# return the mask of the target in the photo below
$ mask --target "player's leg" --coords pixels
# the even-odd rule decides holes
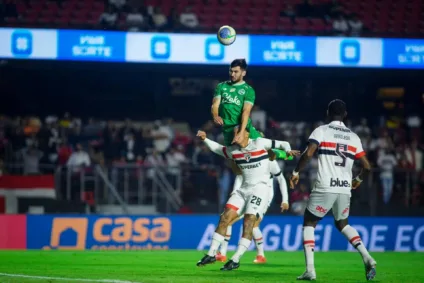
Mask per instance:
[[[228,225],[227,230],[224,241],[221,244],[219,251],[216,256],[216,260],[222,262],[226,262],[227,258],[226,256],[228,248],[229,240],[231,239],[232,231],[232,225],[241,219],[243,219],[244,215],[242,213],[242,215],[236,218]]]
[[[224,240],[228,225],[235,219],[238,217],[237,211],[238,211],[240,207],[245,207],[245,202],[244,198],[239,192],[235,192],[230,198],[227,203],[223,213],[221,214],[219,222],[215,232],[212,238],[212,242],[209,250],[207,254],[199,261],[198,260],[197,266],[203,266],[207,264],[214,263],[216,260],[216,254],[219,247]]]
[[[336,194],[329,194],[314,192],[312,192],[308,201],[307,207],[304,214],[303,231],[303,242],[305,258],[306,271],[296,279],[301,280],[316,280],[316,275],[314,261],[315,233],[314,235],[316,225],[327,213],[331,208],[337,196]]]
[[[253,262],[257,264],[262,264],[266,263],[266,259],[264,254],[263,237],[262,233],[259,227],[261,222],[262,222],[263,217],[261,217],[255,222],[253,230],[253,237],[256,247],[257,251],[257,255],[254,261]]]
[[[253,237],[253,228],[256,221],[263,216],[262,214],[265,209],[265,206],[267,206],[268,202],[269,193],[266,186],[258,186],[253,192],[248,199],[245,207],[246,209],[244,217],[243,228],[243,233],[242,237],[239,242],[236,252],[233,256],[230,261],[227,262],[221,270],[230,270],[237,269],[240,265],[240,259],[249,247]]]
[[[337,199],[332,208],[333,213],[335,221],[335,225],[337,229],[341,232],[352,245],[358,251],[362,257],[365,267],[366,279],[369,280],[373,279],[376,275],[376,262],[371,256],[362,241],[356,229],[348,224],[348,220],[350,205],[350,196],[348,195],[339,194]]]

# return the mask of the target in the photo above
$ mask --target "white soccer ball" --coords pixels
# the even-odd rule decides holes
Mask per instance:
[[[235,42],[236,38],[236,34],[235,30],[231,26],[225,25],[220,28],[217,34],[217,37],[220,43],[227,46],[230,45]]]

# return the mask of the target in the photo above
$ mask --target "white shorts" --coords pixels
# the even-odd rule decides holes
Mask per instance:
[[[329,193],[317,192],[313,191],[310,196],[308,201],[307,208],[309,212],[316,216],[321,218],[325,216],[331,208],[334,217],[336,221],[341,220],[348,218],[349,214],[350,204],[350,195],[345,194],[333,193]]]
[[[259,185],[253,189],[245,189],[241,188],[234,191],[227,202],[226,207],[235,210],[240,216],[244,216],[244,214],[249,214],[256,215],[257,218],[263,218],[264,215],[270,204],[269,197],[269,187],[266,185]]]

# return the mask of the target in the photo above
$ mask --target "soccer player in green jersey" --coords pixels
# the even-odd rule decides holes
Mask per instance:
[[[221,82],[216,87],[211,111],[214,123],[223,127],[224,143],[227,146],[239,141],[245,134],[247,127],[249,130],[251,140],[252,139],[256,139],[260,137],[260,133],[253,127],[250,117],[250,113],[255,101],[255,90],[243,80],[246,74],[247,66],[245,59],[236,59],[231,63],[229,73],[230,77],[230,81]],[[234,137],[234,128],[240,126],[238,133]]]

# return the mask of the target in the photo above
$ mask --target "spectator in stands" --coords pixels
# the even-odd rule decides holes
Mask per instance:
[[[363,28],[363,24],[361,20],[359,19],[358,15],[355,14],[354,13],[348,23],[349,25],[350,31],[350,35],[356,37],[360,36]]]
[[[43,156],[43,152],[42,152],[37,148],[33,145],[31,145],[26,148],[22,149],[21,154],[22,154],[23,162],[23,174],[25,175],[38,174],[40,173],[39,166],[40,160]]]
[[[325,18],[327,21],[338,18],[342,13],[343,15],[343,6],[340,4],[338,0],[333,0],[324,5],[324,8]]]
[[[254,105],[251,112],[251,119],[254,126],[259,130],[263,132],[264,130],[265,132],[266,126],[267,116],[265,111],[258,106],[260,105]]]
[[[121,156],[125,158],[126,162],[130,163],[134,163],[141,159],[144,154],[143,149],[143,144],[141,140],[135,138],[134,134],[130,133],[127,137],[122,143],[121,148]]]
[[[333,22],[333,31],[335,35],[342,36],[346,35],[349,30],[348,22],[346,20],[343,15],[340,14],[337,19],[336,18]]]
[[[153,149],[150,154],[148,154],[145,160],[145,165],[152,168],[150,168],[148,169],[147,174],[147,178],[151,180],[154,179],[155,174],[157,169],[154,167],[158,167],[165,166],[166,164],[160,152],[155,149]]]
[[[423,169],[423,154],[421,150],[420,150],[418,146],[418,142],[415,138],[411,143],[410,146],[407,147],[405,151],[406,158],[408,162],[411,166],[414,171],[419,172]]]
[[[191,7],[186,7],[185,11],[180,15],[180,24],[183,25],[181,26],[187,30],[194,31],[199,26],[199,22],[196,14],[193,12]]]
[[[68,143],[66,139],[64,139],[58,148],[58,164],[61,165],[65,165],[67,162],[72,153],[72,149],[71,147]]]
[[[126,0],[109,0],[109,4],[113,7],[114,7],[116,11],[122,11],[124,8],[126,4]]]
[[[176,182],[177,178],[181,173],[181,166],[184,164],[188,163],[188,160],[184,153],[184,148],[181,144],[180,146],[171,148],[168,154],[166,154],[166,162],[169,167],[168,170],[168,174],[170,178],[170,182],[174,187],[178,187]]]
[[[73,152],[67,162],[67,166],[72,168],[75,171],[79,171],[80,167],[89,166],[91,165],[91,161],[89,156],[87,152],[83,150],[82,146],[79,142],[76,146],[76,151]]]
[[[286,8],[282,11],[280,12],[280,16],[283,17],[289,17],[292,21],[293,22],[295,21],[296,13],[296,11],[292,4],[287,4]]]
[[[126,23],[128,27],[128,30],[131,31],[135,32],[137,31],[146,30],[148,26],[148,17],[147,17],[141,13],[139,9],[135,8],[132,8],[131,12],[128,13],[126,19]]]
[[[309,195],[308,190],[306,184],[302,183],[299,185],[299,189],[297,189],[293,190],[290,196],[291,206],[291,210],[293,214],[298,215],[303,215],[306,208],[307,202],[309,198]]]
[[[367,119],[366,118],[362,118],[360,124],[354,128],[354,132],[362,139],[363,139],[370,136],[371,134],[371,130],[368,125]]]
[[[153,24],[156,30],[160,31],[164,31],[162,30],[167,27],[168,21],[167,17],[163,14],[160,7],[155,7],[153,12],[152,14],[152,18]]]
[[[193,162],[194,164],[199,166],[203,169],[205,169],[211,165],[213,165],[213,158],[214,158],[211,152],[207,146],[203,143],[201,143],[199,148],[200,149],[196,150],[193,156]]]
[[[156,120],[154,124],[154,128],[152,132],[151,131],[151,136],[153,140],[153,145],[155,150],[162,154],[166,152],[169,148],[171,144],[173,137],[173,132],[171,126],[163,123],[159,120]]]
[[[172,8],[169,15],[167,19],[168,24],[168,28],[173,30],[176,32],[178,32],[181,27],[180,20],[180,18],[176,9],[174,8]]]
[[[107,29],[112,30],[116,29],[117,22],[118,18],[118,14],[115,9],[112,5],[109,5],[106,11],[102,14],[101,15],[99,19],[100,26],[104,29]]]
[[[397,164],[397,160],[392,152],[388,150],[383,150],[380,154],[377,163],[381,171],[380,176],[381,183],[383,190],[383,200],[386,205],[390,200],[392,195],[394,182],[393,177],[393,170]]]

